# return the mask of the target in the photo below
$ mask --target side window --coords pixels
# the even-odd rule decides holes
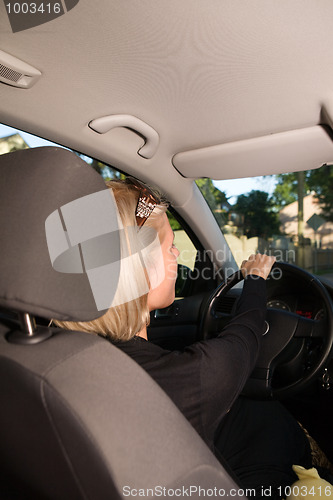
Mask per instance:
[[[185,230],[181,228],[174,230],[175,238],[174,243],[178,250],[179,251],[178,264],[184,266],[188,268],[192,271],[194,270],[197,254],[197,250],[190,238],[187,234]]]
[[[27,149],[31,147],[46,146],[55,145],[55,144],[40,138],[24,132],[20,130],[0,124],[0,154],[4,154],[10,152],[22,149]]]
[[[51,146],[64,147],[60,145],[17,129],[0,124],[0,154],[4,154],[10,152],[18,150],[44,146]],[[96,160],[84,155],[78,153],[80,157],[90,165],[106,180],[124,177],[122,173],[115,169]]]
[[[175,236],[174,242],[179,252],[178,263],[178,275],[176,283],[176,299],[183,298],[215,288],[217,275],[214,273],[214,269],[210,259],[209,252],[205,251],[195,237],[173,210],[171,208],[167,214],[171,226],[174,232]]]

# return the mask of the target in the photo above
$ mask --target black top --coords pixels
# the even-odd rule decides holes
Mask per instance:
[[[245,383],[254,367],[258,352],[260,340],[264,327],[266,308],[266,293],[265,280],[256,276],[249,276],[245,280],[243,291],[237,305],[236,315],[216,338],[197,342],[187,347],[182,351],[170,351],[162,348],[140,337],[136,337],[126,342],[119,342],[115,344],[141,365],[162,388],[174,402],[209,446],[213,448],[214,436],[220,422],[242,390]]]

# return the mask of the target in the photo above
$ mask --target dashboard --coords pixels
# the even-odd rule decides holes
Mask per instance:
[[[324,318],[325,312],[321,302],[315,300],[310,296],[305,294],[300,296],[295,301],[295,297],[288,294],[289,295],[283,295],[278,297],[272,298],[267,302],[267,308],[271,308],[280,309],[292,312],[310,319],[319,320]]]
[[[267,295],[268,293],[267,307],[270,308],[280,309],[294,313],[309,319],[320,320],[325,317],[325,310],[323,302],[319,295],[315,295],[313,289],[309,283],[305,281],[297,279],[293,276],[284,275],[281,280],[267,279]],[[333,290],[328,290],[330,294]]]

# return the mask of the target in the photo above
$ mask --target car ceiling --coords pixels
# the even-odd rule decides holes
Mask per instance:
[[[0,49],[39,70],[42,75],[30,89],[23,89],[0,84],[0,120],[7,125],[17,127],[97,158],[131,174],[161,186],[187,219],[200,198],[192,178],[209,176],[218,179],[266,174],[318,167],[333,160],[333,143],[331,137],[331,126],[333,122],[333,2],[329,0],[253,0],[249,3],[241,0],[80,0],[76,6],[58,18],[36,27],[13,33],[3,3],[0,4]],[[124,115],[138,119],[157,133],[159,140],[150,159],[137,154],[145,142],[139,130],[135,132],[127,126],[117,127],[105,133],[96,133],[89,125],[95,118]],[[197,222],[197,228],[208,222],[209,212],[204,207]]]

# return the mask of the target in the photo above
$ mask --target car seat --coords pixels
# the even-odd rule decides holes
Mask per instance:
[[[64,223],[66,209],[71,203],[106,191],[104,181],[91,167],[72,152],[58,147],[44,147],[13,152],[0,156],[0,222],[1,226],[0,293],[0,497],[4,499],[116,499],[131,496],[176,496],[198,498],[208,491],[227,495],[232,489],[235,499],[243,496],[235,482],[168,397],[141,367],[110,343],[95,335],[46,326],[49,318],[66,320],[93,319],[104,313],[97,309],[86,270],[76,266],[80,245],[68,240],[69,226]],[[49,225],[50,215],[61,224]],[[80,209],[72,217],[82,220]],[[84,225],[94,227],[94,217]],[[56,233],[46,233],[50,226]],[[112,236],[117,240],[117,229]]]

